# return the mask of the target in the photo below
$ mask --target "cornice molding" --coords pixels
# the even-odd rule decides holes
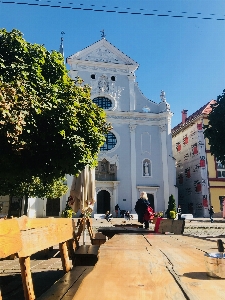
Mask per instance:
[[[134,67],[130,65],[117,64],[101,62],[86,61],[78,60],[74,60],[69,62],[68,63],[72,70],[76,70],[81,71],[85,69],[86,70],[92,70],[96,72],[98,72],[107,71],[111,73],[114,72],[121,72],[121,74],[130,74],[134,72],[136,68],[132,68]]]
[[[145,125],[152,126],[166,126],[169,122],[168,123],[168,119],[165,115],[163,118],[161,114],[146,113],[130,112],[109,111],[106,111],[107,115],[107,121],[112,123],[129,124]]]

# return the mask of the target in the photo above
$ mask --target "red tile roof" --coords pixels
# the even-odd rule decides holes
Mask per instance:
[[[202,115],[208,115],[211,111],[212,110],[211,105],[212,104],[216,103],[216,100],[212,100],[206,104],[199,109],[187,118],[186,119],[185,123],[182,123],[182,122],[175,126],[172,130],[172,134],[174,133],[192,121],[198,117]]]

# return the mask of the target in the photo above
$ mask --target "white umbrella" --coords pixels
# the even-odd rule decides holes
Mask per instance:
[[[78,212],[79,208],[84,215],[83,225],[84,223],[83,238],[83,244],[85,244],[85,224],[86,222],[85,217],[92,212],[95,201],[96,203],[95,180],[95,169],[92,169],[87,165],[81,172],[78,177],[74,176],[71,187],[70,194],[74,201],[70,201],[70,205],[74,212]]]

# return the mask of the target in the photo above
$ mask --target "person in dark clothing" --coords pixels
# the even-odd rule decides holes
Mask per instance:
[[[214,221],[213,219],[214,211],[213,206],[209,206],[211,207],[208,209],[211,223],[215,222]]]
[[[135,208],[135,210],[138,216],[138,223],[139,221],[142,225],[144,222],[145,229],[148,229],[149,227],[149,221],[144,221],[144,215],[148,206],[150,206],[150,204],[148,200],[147,193],[145,192],[141,192],[140,197],[136,203]]]
[[[112,216],[113,215],[109,213],[111,212],[107,211],[105,215],[105,219],[109,222],[111,220]]]
[[[178,220],[181,220],[182,210],[181,211],[181,207],[182,206],[178,205],[177,212],[178,216]]]
[[[129,213],[131,212],[127,211],[125,213],[125,217],[129,219],[129,220],[133,219],[133,216]]]
[[[118,213],[119,209],[120,209],[118,204],[116,204],[115,209],[116,217],[118,217]]]

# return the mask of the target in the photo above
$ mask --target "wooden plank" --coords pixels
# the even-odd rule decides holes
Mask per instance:
[[[51,226],[51,225],[56,224],[59,226],[70,226],[74,228],[76,227],[75,222],[73,219],[69,218],[56,218],[52,217],[46,218],[28,218],[27,216],[23,216],[17,219],[20,226],[19,227],[21,231],[23,230],[34,229]]]
[[[183,235],[182,237],[171,236],[171,238],[178,239],[181,243],[191,245],[195,248],[201,250],[201,251],[210,253],[211,252],[217,252],[218,248],[217,245],[217,241],[218,237],[202,237],[194,236],[196,237],[191,236],[187,236]],[[225,243],[225,236],[222,237],[223,243]]]
[[[38,298],[38,300],[57,300],[61,299],[66,300],[71,300],[74,295],[78,289],[83,279],[92,271],[94,267],[92,266],[77,266],[67,273],[52,286],[51,288]]]
[[[83,266],[94,266],[96,263],[98,259],[98,257],[99,245],[83,245],[79,247],[79,248],[74,254],[74,265],[78,266],[82,265]]]
[[[209,295],[213,295],[213,298],[218,299],[224,299],[224,280],[220,280],[211,278],[207,276],[205,265],[204,257],[204,253],[202,250],[195,247],[190,243],[183,243],[183,235],[178,238],[162,235],[160,236],[152,236],[147,238],[152,246],[152,249],[158,249],[163,254],[165,258],[165,262],[168,266],[168,270],[175,276],[176,276],[188,299],[208,299]]]
[[[164,263],[164,257],[157,249],[150,251],[151,246],[143,235],[131,234],[125,234],[121,235],[116,235],[100,247],[99,252],[99,259],[93,270],[82,282],[77,292],[73,298],[75,300],[80,300],[87,299],[87,294],[89,300],[109,300],[114,299],[133,300],[142,299],[140,300],[159,299],[177,299],[181,300],[186,299],[173,277],[168,271]]]
[[[22,249],[22,244],[20,236],[20,232],[18,224],[17,219],[10,219],[6,220],[0,220],[0,258],[4,258],[12,254],[16,253]]]
[[[36,228],[27,230],[21,230],[21,238],[23,246],[22,250],[18,253],[20,257],[25,257],[37,252],[73,238],[73,231],[72,220],[64,218],[60,219],[53,220],[49,226]]]
[[[54,218],[28,218],[27,216],[23,216],[17,219],[19,224],[20,230],[25,230],[29,229],[45,227],[51,225],[53,221],[54,223]]]
[[[94,245],[84,245],[80,246],[78,250],[75,251],[75,255],[91,254],[93,254],[97,256],[98,255],[99,247],[100,246]]]

